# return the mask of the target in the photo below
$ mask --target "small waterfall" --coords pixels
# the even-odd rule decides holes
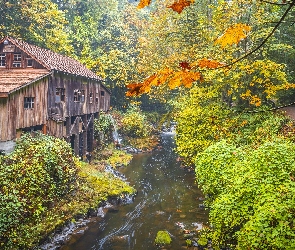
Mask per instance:
[[[116,145],[120,145],[122,141],[122,140],[119,136],[116,122],[112,116],[113,115],[110,115],[110,119],[112,123],[113,128],[112,135],[114,141]]]

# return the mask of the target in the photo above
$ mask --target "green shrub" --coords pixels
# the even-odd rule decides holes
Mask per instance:
[[[202,153],[198,157],[196,161],[196,177],[205,193],[209,198],[206,204],[210,205],[210,222],[213,226],[213,230],[211,235],[214,245],[220,247],[227,246],[238,249],[295,249],[295,243],[294,221],[295,215],[295,201],[294,197],[295,191],[295,143],[278,140],[280,141],[266,142],[256,149],[250,148],[238,148],[223,141],[209,147]]]
[[[133,193],[136,191],[123,181],[108,173],[100,172],[97,165],[92,165],[80,162],[73,154],[69,144],[63,140],[56,138],[39,134],[33,137],[28,134],[18,140],[16,149],[11,155],[5,156],[0,156],[0,249],[10,250],[25,249],[30,249],[38,245],[39,241],[78,214],[86,214],[89,208],[96,208],[100,202],[104,201],[111,196],[123,196],[127,193]]]
[[[214,99],[220,97],[216,97],[210,92],[210,88],[205,89],[199,88],[190,90],[190,94],[180,101],[177,113],[175,117],[177,123],[176,132],[176,138],[177,152],[185,159],[188,164],[193,164],[198,154],[212,144],[224,139],[235,143],[240,146],[247,145],[254,145],[258,146],[266,141],[273,140],[279,136],[284,125],[288,123],[290,119],[280,113],[271,112],[245,113],[235,112],[234,109],[228,107],[224,104]]]
[[[142,113],[138,107],[134,106],[131,106],[123,116],[121,123],[120,132],[124,135],[131,137],[144,137],[148,135],[151,130],[151,127],[147,121],[146,116]]]
[[[111,115],[110,114],[102,113],[101,113],[99,117],[99,118],[94,120],[94,135],[97,140],[102,144],[107,144],[113,141],[113,138],[112,133],[114,129],[114,121]]]
[[[43,212],[47,210],[50,204],[57,201],[65,195],[73,191],[76,187],[77,170],[76,165],[78,161],[73,155],[70,146],[63,140],[39,134],[34,137],[27,134],[17,141],[17,145],[13,153],[10,155],[2,157],[0,168],[0,240],[2,245],[12,246],[16,250],[15,243],[29,247],[29,243],[25,239],[28,232],[24,232],[18,229],[20,225],[33,221],[37,222],[41,220]]]

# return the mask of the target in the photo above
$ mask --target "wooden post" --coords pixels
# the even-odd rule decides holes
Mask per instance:
[[[88,132],[87,123],[87,115],[83,115],[82,118],[83,123],[84,127],[84,129],[82,133],[83,139],[83,158],[86,154],[87,148],[87,130]]]
[[[47,126],[48,125],[44,124],[42,126],[42,132],[45,136],[47,133]]]
[[[66,117],[66,138],[67,142],[70,142],[71,141],[70,137],[71,139],[71,132],[70,134],[71,130],[70,132],[71,128],[71,117]]]

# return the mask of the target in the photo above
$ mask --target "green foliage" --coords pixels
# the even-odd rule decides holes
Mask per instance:
[[[295,246],[295,236],[293,228],[294,209],[295,203],[294,197],[295,187],[294,181],[295,167],[295,147],[294,143],[278,140],[280,141],[266,142],[256,149],[250,148],[236,148],[234,145],[228,144],[224,141],[217,143],[209,147],[202,153],[200,153],[196,161],[196,176],[205,194],[209,197],[206,204],[210,205],[210,222],[214,226],[211,235],[214,245],[219,246],[234,246],[238,249],[293,249]]]
[[[155,244],[162,245],[166,245],[170,244],[172,240],[168,232],[166,231],[158,231],[155,239]]]
[[[200,235],[202,236],[198,239],[197,243],[201,246],[206,246],[208,242],[207,238],[203,235]]]
[[[107,144],[111,142],[112,142],[113,136],[112,138],[112,133],[114,129],[115,123],[114,125],[114,121],[111,115],[107,113],[101,113],[99,117],[99,118],[94,120],[94,135],[96,139],[100,141],[101,144]]]
[[[19,225],[25,224],[32,220],[36,222],[40,221],[43,212],[49,208],[50,204],[57,201],[67,194],[73,191],[76,187],[77,170],[76,166],[78,161],[73,155],[70,146],[64,141],[59,139],[38,134],[34,137],[27,134],[18,140],[14,153],[10,155],[2,157],[0,168],[0,232],[2,244],[13,245],[15,240],[19,240],[18,237],[24,237],[24,242],[18,242],[18,244],[30,244],[25,240],[26,236],[29,232],[23,232],[19,230]]]
[[[105,200],[109,197],[117,197],[122,195],[134,193],[135,189],[130,186],[126,183],[111,174],[98,171],[95,166],[82,165],[80,169],[79,174],[80,178],[85,181],[83,188],[84,198],[91,200],[91,204],[93,204],[93,206],[97,206],[98,203]]]
[[[70,55],[72,51],[68,34],[66,31],[67,21],[65,17],[65,12],[58,9],[58,6],[49,0],[43,0],[23,1],[21,2],[13,0],[14,1],[1,1],[0,6],[0,13],[2,17],[2,20],[0,24],[0,37],[8,36],[12,36],[16,38],[22,38],[27,42],[32,43],[51,50]]]
[[[192,244],[192,240],[190,239],[186,239],[186,243],[187,247],[190,247]]]
[[[121,123],[120,132],[124,135],[131,137],[145,137],[149,134],[151,130],[151,126],[150,125],[147,121],[146,117],[140,110],[137,106],[131,106],[123,116]]]
[[[74,215],[86,213],[89,208],[96,208],[98,204],[111,196],[124,196],[125,194],[134,193],[134,189],[121,180],[109,174],[99,171],[97,166],[79,162],[78,158],[74,156],[68,143],[63,140],[53,137],[38,134],[32,137],[29,133],[18,139],[16,149],[12,154],[5,156],[0,156],[0,248],[5,250],[28,249],[32,248],[37,245],[39,241],[58,227],[60,227],[68,220],[72,219]]]
[[[231,125],[229,133],[227,137],[228,141],[234,141],[237,145],[241,146],[246,145],[250,145],[257,146],[265,142],[274,140],[278,137],[284,138],[288,135],[283,135],[282,130],[291,120],[282,113],[278,111],[279,112],[268,112],[248,113],[244,113],[231,116]],[[288,137],[292,140],[292,134]]]
[[[176,130],[176,140],[177,150],[180,155],[185,158],[188,162],[192,162],[198,153],[202,151],[213,142],[225,137],[229,126],[229,121],[228,117],[232,110],[227,109],[224,105],[214,101],[211,95],[215,96],[209,87],[208,89],[195,88],[190,91],[190,95],[182,99],[179,103],[179,109],[175,117],[177,125]],[[205,101],[206,107],[204,104]]]
[[[115,149],[115,145],[113,144],[111,144],[106,147],[107,148],[95,150],[93,155],[94,157],[94,162],[98,162],[101,164],[106,165],[110,165],[114,167],[119,166],[127,166],[131,160],[132,159],[132,155],[127,153],[124,151]]]
[[[209,87],[205,88],[192,88],[187,96],[181,99],[177,105],[178,110],[175,119],[177,123],[177,128],[176,143],[178,152],[188,163],[192,163],[196,160],[197,155],[213,143],[223,139],[234,142],[239,146],[248,145],[258,145],[266,141],[275,139],[279,136],[283,137],[281,133],[282,128],[291,120],[279,112],[275,113],[267,112],[247,113],[237,112],[231,108],[227,107],[225,103],[220,102],[219,95]]]

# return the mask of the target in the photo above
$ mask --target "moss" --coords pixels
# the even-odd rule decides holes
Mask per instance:
[[[135,138],[127,137],[125,138],[126,144],[128,144],[135,148],[140,149],[144,151],[150,151],[157,147],[159,143],[159,138],[156,136],[149,136],[151,137]]]
[[[155,239],[155,244],[160,245],[168,245],[170,244],[172,240],[168,232],[166,231],[159,231],[158,230],[157,235]]]
[[[132,159],[132,155],[125,152],[121,150],[115,149],[113,144],[110,144],[110,145],[102,150],[98,150],[94,152],[94,161],[96,165],[101,165],[102,170],[105,167],[103,166],[110,165],[115,167],[118,166],[127,166],[131,160]]]

